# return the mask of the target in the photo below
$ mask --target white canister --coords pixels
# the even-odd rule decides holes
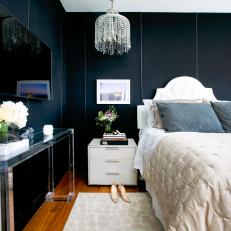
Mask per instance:
[[[53,128],[54,130],[53,125],[44,125],[43,128],[43,135],[48,136],[53,135]]]

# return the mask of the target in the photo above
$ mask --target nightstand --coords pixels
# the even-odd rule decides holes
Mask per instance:
[[[94,138],[88,146],[88,185],[110,185],[114,183],[118,184],[120,183],[126,185],[137,185],[137,171],[133,168],[134,163],[134,159],[137,147],[136,142],[132,139],[128,139],[128,145],[100,145],[100,139]]]

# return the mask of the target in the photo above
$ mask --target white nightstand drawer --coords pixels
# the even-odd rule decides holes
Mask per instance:
[[[92,159],[106,159],[110,158],[123,159],[134,159],[134,154],[136,149],[134,148],[130,148],[124,147],[126,148],[116,147],[110,147],[106,146],[108,147],[93,148],[89,148],[89,152],[91,160]]]
[[[119,184],[121,183],[127,185],[136,185],[137,183],[137,175],[136,170],[133,170],[128,172],[120,173],[116,171],[111,171],[113,170],[109,171],[104,172],[104,171],[95,172],[89,176],[89,184],[104,185],[110,185],[114,183]]]
[[[110,185],[114,183],[118,184],[120,183],[126,185],[137,185],[137,172],[134,168],[134,160],[137,147],[136,142],[132,139],[128,139],[128,145],[100,145],[100,139],[94,138],[88,146],[88,184],[93,185]]]
[[[122,172],[131,171],[134,169],[133,166],[133,160],[129,160],[117,159],[108,158],[106,159],[92,159],[90,163],[90,171],[94,173],[95,172],[104,170],[105,171],[113,171]]]

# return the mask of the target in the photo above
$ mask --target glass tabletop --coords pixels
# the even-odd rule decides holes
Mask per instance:
[[[6,165],[8,166],[6,167],[18,165],[20,163],[30,158],[40,152],[46,149],[64,137],[71,135],[74,131],[70,128],[54,128],[52,136],[44,136],[42,130],[34,133],[34,138],[29,140],[29,147],[25,150],[20,153],[12,153],[9,155],[1,155],[0,153],[0,168]]]

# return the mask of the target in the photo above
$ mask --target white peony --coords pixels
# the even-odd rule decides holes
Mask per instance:
[[[0,106],[0,122],[3,121],[4,121],[10,124],[11,123],[12,123],[17,126],[18,126],[19,129],[26,126],[27,121],[28,111],[27,107],[21,102],[19,102],[15,103],[11,101],[6,101],[8,102],[3,102]]]

